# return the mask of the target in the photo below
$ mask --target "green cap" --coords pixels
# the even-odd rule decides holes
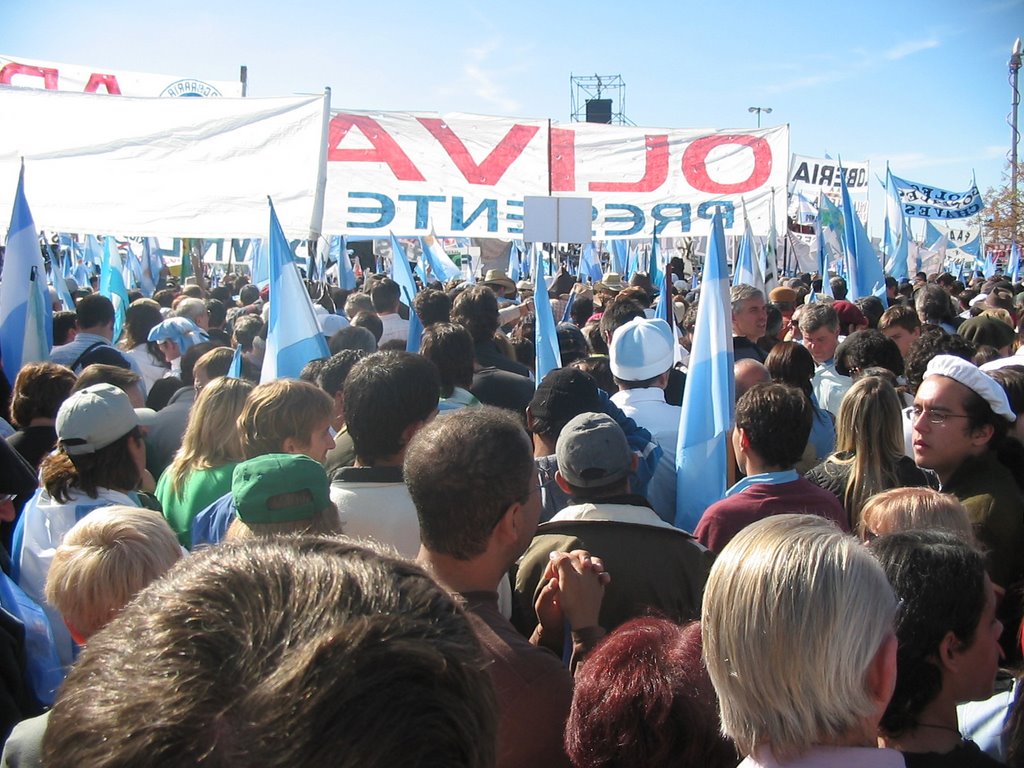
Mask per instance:
[[[232,479],[232,492],[236,513],[243,522],[249,524],[278,523],[298,521],[311,519],[330,504],[330,483],[322,464],[304,455],[280,454],[267,454],[240,463],[234,469]],[[269,503],[271,498],[281,495],[306,491],[312,495],[310,500],[280,508],[271,509]]]

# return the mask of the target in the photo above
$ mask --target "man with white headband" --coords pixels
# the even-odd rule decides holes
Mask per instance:
[[[992,581],[1009,591],[1024,581],[1024,495],[1018,483],[1024,482],[1024,451],[1006,434],[1016,419],[1002,386],[973,364],[952,355],[938,355],[929,362],[924,379],[916,394],[914,404],[907,411],[913,425],[913,453],[919,467],[935,470],[943,492],[956,496],[968,511],[978,539],[987,553],[987,563]],[[1000,616],[1007,627],[1004,637],[1015,637],[1011,630],[1019,621],[1019,599],[1011,598],[1002,602],[1015,616]]]

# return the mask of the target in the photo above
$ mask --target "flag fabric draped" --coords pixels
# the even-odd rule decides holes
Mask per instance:
[[[235,348],[231,364],[226,375],[229,378],[239,379],[242,378],[242,347],[239,343]]]
[[[547,281],[544,273],[541,249],[533,245],[532,269],[534,286],[535,338],[535,379],[538,386],[546,374],[562,366],[554,317],[549,298]]]
[[[402,293],[403,299],[411,309],[413,299],[418,291],[405,250],[395,235],[391,232],[390,236],[391,254],[390,278],[398,284]]]
[[[55,248],[48,245],[48,249],[50,256],[50,283],[56,292],[64,310],[69,311],[75,311],[75,305],[68,289],[65,277],[67,272],[65,260],[60,257],[60,245]]]
[[[0,356],[5,374],[12,386],[20,368],[28,363],[48,360],[52,343],[52,317],[43,261],[38,236],[24,190],[24,168],[22,164],[12,210],[2,274],[0,274]]]
[[[267,254],[267,246],[262,238],[253,238],[250,244],[249,260],[251,276],[251,282],[258,287],[261,291],[270,284],[269,262]],[[291,251],[285,242],[289,260]]]
[[[459,268],[445,251],[432,229],[430,235],[419,237],[424,256],[435,279],[443,283],[460,276],[461,272]]]
[[[649,259],[649,275],[652,285],[660,290],[665,280],[665,274],[658,246],[658,239],[656,235],[652,238],[651,249]]]
[[[873,295],[879,297],[885,307],[887,304],[885,278],[881,264],[863,224],[855,212],[846,182],[846,175],[840,163],[841,194],[844,225],[844,241],[848,264],[848,296],[851,301]]]
[[[419,353],[421,347],[424,328],[422,323],[413,305],[413,297],[406,295],[406,302],[410,308],[408,332],[406,347],[406,351],[412,353]]]
[[[760,264],[764,285],[763,289],[767,298],[768,293],[778,285],[777,234],[775,214],[774,194],[770,203],[770,224],[769,231],[764,248],[760,252]]]
[[[331,236],[329,250],[329,258],[335,260],[338,266],[339,287],[350,291],[356,288],[357,283],[351,259],[348,255],[347,240],[346,236]]]
[[[707,507],[724,496],[727,482],[728,443],[734,415],[734,392],[732,320],[724,229],[720,210],[713,216],[689,363],[688,376],[681,409],[677,453],[677,482],[676,527],[693,532]]]
[[[328,347],[317,321],[310,297],[301,279],[291,251],[276,214],[272,201],[270,201],[270,223],[266,251],[270,290],[270,306],[265,354],[259,382],[266,383],[282,378],[298,378],[304,366],[313,359],[330,357]]]
[[[595,252],[593,244],[586,244],[583,248],[580,259],[579,268],[579,278],[585,278],[594,283],[599,282],[602,277],[601,266]]]
[[[506,273],[513,282],[518,282],[521,276],[520,255],[520,251],[517,244],[514,240],[510,245],[508,262],[507,266]]]
[[[105,236],[103,244],[103,256],[101,266],[99,284],[99,293],[110,299],[114,306],[115,316],[112,340],[115,345],[119,339],[125,320],[129,299],[126,285],[123,276],[122,265],[115,238],[111,236]]]
[[[755,253],[755,243],[749,219],[746,214],[745,203],[742,203],[744,219],[744,232],[740,241],[736,262],[734,266],[732,285],[736,286],[741,284],[750,285],[764,292],[764,280],[760,272],[758,258]]]
[[[1013,242],[1011,247],[1010,264],[1010,274],[1012,283],[1016,285],[1020,283],[1020,251],[1017,243]]]
[[[894,278],[898,280],[909,279],[908,257],[909,253],[909,233],[899,194],[895,186],[891,172],[887,166],[886,191],[886,212],[884,228],[884,247],[887,258],[886,271]]]
[[[629,250],[627,240],[613,240],[612,243],[611,267],[610,271],[616,273],[625,278],[628,268]]]

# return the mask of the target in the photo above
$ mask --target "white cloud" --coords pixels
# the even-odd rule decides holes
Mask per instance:
[[[467,59],[462,68],[462,83],[461,87],[489,106],[501,112],[514,113],[520,110],[520,102],[508,95],[506,88],[501,79],[514,69],[510,67],[496,68],[487,64],[496,51],[504,50],[500,37],[482,42],[476,46],[469,48],[466,52]],[[445,91],[449,92],[453,89],[445,88]]]
[[[923,40],[911,40],[900,43],[888,49],[882,54],[885,59],[892,61],[898,60],[919,52],[935,48],[940,46],[940,41],[934,38]]]

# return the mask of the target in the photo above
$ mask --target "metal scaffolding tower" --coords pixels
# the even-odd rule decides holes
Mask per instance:
[[[601,122],[619,125],[635,125],[625,114],[625,84],[621,75],[594,75],[586,76],[570,75],[571,87],[571,122]]]

